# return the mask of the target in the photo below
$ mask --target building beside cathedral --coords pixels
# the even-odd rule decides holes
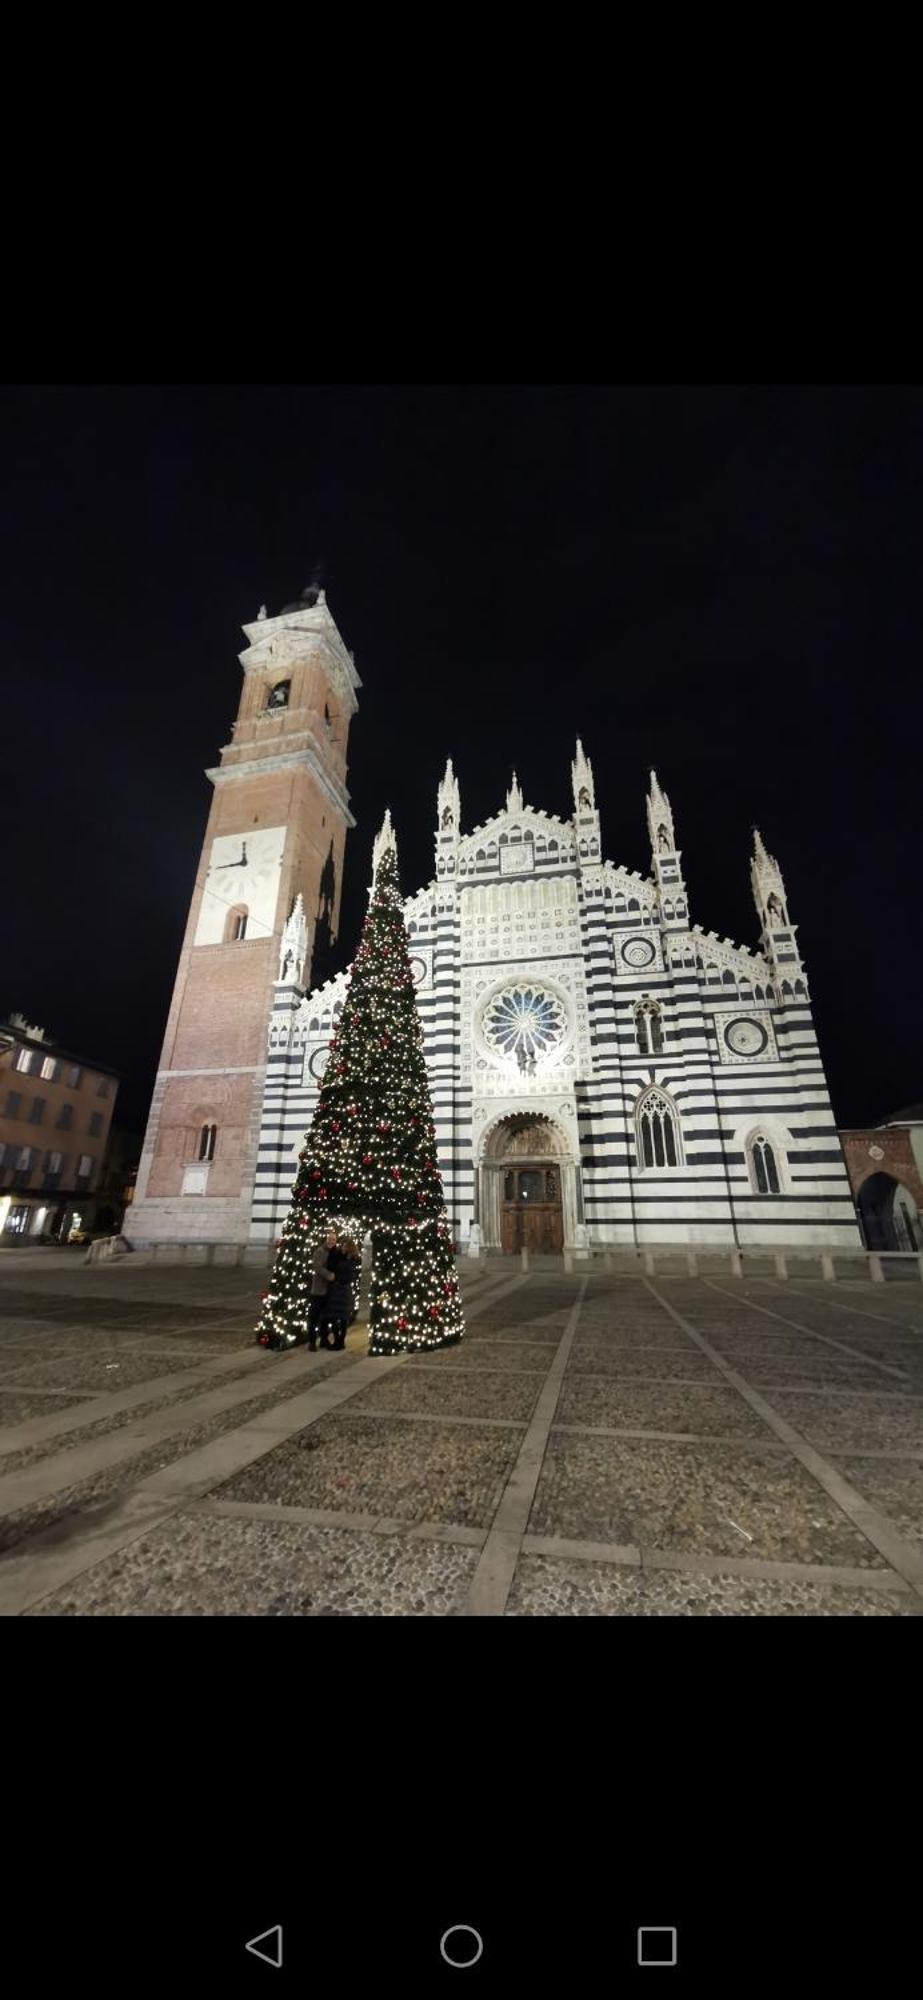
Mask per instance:
[[[645,878],[605,859],[592,768],[579,742],[571,769],[573,813],[566,821],[527,804],[515,778],[499,813],[465,833],[459,784],[449,762],[436,799],[434,877],[405,902],[448,1210],[460,1249],[555,1250],[616,1246],[861,1247],[856,1215],[814,1029],[808,985],[779,867],[756,834],[751,873],[760,947],[743,948],[693,923],[670,802],[652,772],[646,806],[652,870]],[[349,974],[307,991],[319,936],[335,935],[348,813],[345,741],[360,682],[321,593],[249,628],[241,714],[212,778],[215,791],[129,1225],[133,1240],[268,1245],[279,1235]],[[374,851],[394,836],[387,818]]]

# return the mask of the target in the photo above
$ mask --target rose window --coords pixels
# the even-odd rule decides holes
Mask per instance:
[[[490,1001],[485,1011],[483,1029],[487,1044],[505,1058],[512,1058],[522,1070],[533,1070],[537,1059],[545,1056],[564,1040],[567,1023],[564,1005],[556,996],[540,986],[518,985],[505,990]]]

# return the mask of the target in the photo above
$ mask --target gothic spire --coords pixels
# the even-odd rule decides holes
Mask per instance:
[[[386,852],[390,849],[394,851],[396,857],[397,849],[396,836],[391,820],[390,809],[386,808],[381,828],[375,838],[373,845],[372,867],[373,877],[373,885],[380,864]]]
[[[647,803],[647,819],[653,855],[675,853],[675,836],[672,811],[668,797],[661,787],[655,770],[651,768],[649,793]]]
[[[571,766],[572,786],[575,808],[578,815],[595,810],[595,791],[592,767],[584,752],[581,740],[577,738],[576,753]]]
[[[768,853],[759,830],[754,827],[754,851],[751,863],[751,885],[757,912],[765,929],[788,925],[786,893],[780,868],[774,857]]]

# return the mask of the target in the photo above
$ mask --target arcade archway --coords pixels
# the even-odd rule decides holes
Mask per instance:
[[[859,1190],[857,1202],[867,1247],[871,1250],[912,1252],[923,1249],[923,1223],[914,1200],[905,1186],[887,1173],[878,1172],[866,1178]]]

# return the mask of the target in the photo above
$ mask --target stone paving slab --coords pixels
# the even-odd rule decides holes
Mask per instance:
[[[870,1616],[877,1617],[914,1616],[918,1610],[909,1594],[805,1581],[745,1578],[739,1576],[661,1571],[646,1573],[632,1568],[525,1556],[520,1559],[507,1608],[507,1616]]]
[[[440,1616],[461,1614],[477,1559],[477,1549],[305,1524],[185,1514],[173,1517],[168,1525],[101,1563],[78,1580],[44,1600],[26,1615],[337,1616],[373,1615]]]
[[[557,1346],[496,1340],[491,1338],[476,1340],[472,1337],[438,1355],[440,1370],[533,1372],[543,1377]],[[429,1365],[422,1357],[413,1357],[408,1365],[413,1367],[415,1372]]]
[[[83,1403],[93,1400],[91,1396],[73,1392],[44,1393],[25,1390],[20,1391],[0,1389],[0,1433],[6,1429],[38,1416],[45,1416],[59,1412],[65,1408],[75,1409]],[[0,1459],[0,1470],[7,1470],[6,1465]]]
[[[678,1387],[668,1383],[647,1383],[577,1376],[566,1378],[556,1416],[556,1424],[606,1426],[610,1428],[695,1432],[702,1435],[766,1438],[765,1426],[732,1389],[688,1384]]]
[[[215,1498],[273,1502],[392,1515],[400,1519],[428,1519],[487,1527],[496,1509],[519,1448],[521,1430],[430,1423],[339,1415],[321,1419],[308,1433],[294,1437],[213,1490]]]
[[[268,1388],[260,1390],[261,1367],[241,1369],[231,1368],[217,1376],[201,1377],[183,1387],[174,1386],[168,1394],[147,1396],[142,1403],[135,1399],[123,1408],[116,1407],[86,1423],[74,1422],[66,1429],[15,1450],[4,1451],[0,1457],[0,1477],[25,1468],[58,1451],[73,1449],[110,1434],[128,1425],[141,1423],[163,1411],[177,1409],[217,1388],[223,1388],[250,1380],[262,1403],[269,1395]],[[317,1364],[309,1379],[315,1385],[343,1367],[343,1358],[331,1356],[330,1360]],[[280,1389],[276,1401],[296,1393],[296,1384],[288,1384],[280,1376]],[[105,1398],[93,1396],[80,1399],[87,1408],[98,1408]],[[307,1385],[301,1376],[298,1386],[302,1389]],[[113,1396],[113,1406],[121,1400]],[[175,1383],[176,1377],[163,1377]]]
[[[91,1356],[70,1358],[33,1354],[10,1366],[0,1366],[0,1386],[11,1387],[21,1385],[29,1388],[56,1387],[88,1392],[132,1386],[154,1380],[168,1372],[164,1357],[116,1350],[106,1360],[106,1349]],[[169,1372],[173,1373],[186,1362],[191,1368],[200,1357],[190,1353],[186,1357],[173,1356],[169,1358]]]
[[[713,1555],[746,1553],[767,1558],[877,1568],[881,1557],[798,1463],[758,1444],[689,1445],[612,1437],[603,1439],[553,1431],[529,1522],[530,1533],[658,1547]]]
[[[886,1513],[906,1540],[923,1546],[923,1465],[912,1459],[889,1461],[831,1454],[832,1461],[840,1472],[874,1505]]]
[[[65,1527],[69,1519],[90,1510],[189,1454],[262,1415],[316,1384],[323,1376],[318,1372],[307,1381],[303,1375],[284,1383],[280,1381],[230,1408],[150,1440],[140,1430],[134,1451],[84,1478],[0,1517],[0,1552],[15,1548],[26,1535],[39,1534],[60,1523]],[[150,1410],[131,1412],[135,1425],[149,1418]]]
[[[719,1370],[690,1343],[686,1349],[666,1350],[594,1347],[591,1351],[575,1346],[568,1365],[568,1377],[580,1375],[618,1378],[625,1380],[635,1378],[666,1383],[708,1381],[719,1384],[723,1381]]]
[[[826,1355],[810,1353],[789,1355],[777,1360],[766,1349],[749,1356],[735,1352],[722,1357],[754,1386],[785,1388],[791,1384],[804,1383],[835,1390],[839,1387],[862,1387],[880,1391],[884,1387],[898,1387],[893,1378],[885,1378],[879,1370],[867,1365],[831,1354]]]
[[[585,1355],[626,1351],[658,1352],[663,1351],[691,1351],[690,1342],[682,1337],[675,1325],[663,1324],[655,1329],[622,1328],[607,1330],[601,1327],[591,1329],[583,1325],[579,1328],[574,1344],[575,1351]]]
[[[774,1409],[820,1449],[832,1452],[890,1450],[900,1454],[923,1454],[923,1402],[889,1394],[841,1397],[834,1393],[795,1395],[776,1389],[771,1396]]]
[[[436,1360],[422,1369],[416,1362],[366,1389],[350,1402],[351,1413],[371,1410],[479,1418],[506,1418],[528,1422],[541,1388],[542,1376],[513,1371],[458,1370],[443,1371]]]

